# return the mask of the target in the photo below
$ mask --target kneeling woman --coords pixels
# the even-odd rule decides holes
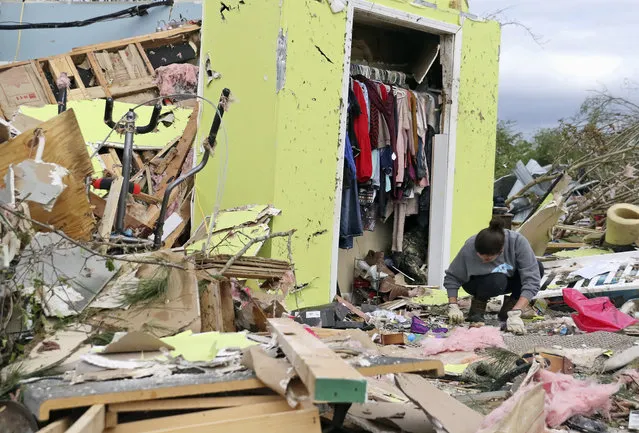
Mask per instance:
[[[459,252],[446,272],[444,286],[447,290],[449,298],[448,316],[451,323],[461,323],[465,319],[457,304],[458,291],[461,286],[472,298],[468,321],[481,321],[489,299],[501,295],[506,295],[499,316],[500,320],[506,320],[508,330],[517,333],[524,333],[525,329],[522,319],[534,315],[529,303],[540,289],[540,279],[543,274],[543,265],[538,262],[528,240],[518,233],[505,229],[501,220],[493,219],[488,227],[469,239]]]

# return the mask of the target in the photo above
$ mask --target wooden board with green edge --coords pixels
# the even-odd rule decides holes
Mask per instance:
[[[367,391],[367,383],[364,377],[357,370],[342,359],[320,340],[311,334],[301,325],[290,319],[268,319],[269,325],[277,337],[281,349],[295,369],[300,378],[307,388],[314,402],[341,403],[362,403],[366,401]]]

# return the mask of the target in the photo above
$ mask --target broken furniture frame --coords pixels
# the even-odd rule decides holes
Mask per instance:
[[[112,117],[114,102],[113,98],[107,98],[105,106],[104,123],[113,130],[117,129],[125,131],[125,140],[123,152],[122,169],[122,176],[123,182],[117,209],[115,229],[117,234],[124,234],[124,221],[126,214],[126,201],[128,196],[132,162],[133,156],[133,143],[135,134],[145,134],[151,132],[156,128],[162,108],[162,103],[157,101],[148,124],[144,126],[135,126],[135,122],[137,117],[133,109],[129,109],[122,120],[117,123],[113,121]]]
[[[154,248],[159,249],[162,244],[162,238],[164,225],[169,199],[172,191],[184,181],[198,173],[205,167],[214,148],[217,136],[225,110],[224,106],[229,97],[231,92],[228,88],[223,88],[213,122],[206,140],[204,144],[204,151],[201,162],[186,173],[180,176],[168,185],[165,191],[159,216],[156,222],[156,226],[154,232]]]

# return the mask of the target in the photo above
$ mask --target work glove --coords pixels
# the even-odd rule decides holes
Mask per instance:
[[[450,324],[454,324],[463,323],[464,319],[463,313],[462,312],[459,308],[458,304],[454,303],[450,303],[448,307],[448,316],[449,322]]]
[[[507,313],[508,317],[506,323],[506,327],[507,331],[520,335],[526,334],[526,329],[523,321],[521,317],[523,311],[519,310],[512,310]]]

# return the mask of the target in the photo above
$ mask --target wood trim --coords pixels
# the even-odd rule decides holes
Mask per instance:
[[[88,52],[108,50],[124,47],[130,44],[150,42],[158,40],[174,38],[180,36],[186,36],[196,32],[200,31],[200,26],[196,25],[190,25],[179,28],[135,37],[114,41],[74,48],[71,51],[71,55],[80,54]]]
[[[35,70],[37,75],[39,75],[41,80],[41,84],[44,90],[46,96],[49,100],[49,104],[57,104],[57,101],[50,87],[41,64],[40,61],[34,60],[30,62],[32,66]]]
[[[65,433],[102,433],[105,427],[105,405],[94,405],[87,410]]]
[[[107,98],[113,97],[108,87],[109,84],[107,82],[103,72],[101,68],[98,63],[94,53],[89,51],[86,55],[93,72],[95,78],[100,86],[104,91]]]
[[[436,377],[441,377],[445,375],[444,365],[441,360],[428,359],[426,360],[415,360],[415,362],[395,364],[385,365],[373,365],[366,367],[358,367],[357,370],[363,375],[369,377],[390,374],[410,373],[423,372],[428,372]]]
[[[38,431],[38,433],[65,433],[69,427],[70,427],[71,423],[69,418],[65,418],[60,420],[52,422]]]
[[[147,71],[150,75],[155,76],[155,71],[144,49],[140,43],[136,41],[135,45],[142,59],[146,66],[147,70]]]
[[[106,201],[101,197],[90,191],[89,196],[90,203],[93,208],[93,214],[100,218],[103,218],[106,207]],[[138,228],[142,228],[151,229],[151,227],[140,221],[134,218],[127,213],[125,217],[125,225],[129,227]]]
[[[173,431],[172,427],[196,426],[200,427],[200,432],[202,424],[238,419],[243,419],[254,416],[260,417],[268,414],[292,411],[286,400],[280,398],[280,401],[212,410],[152,419],[128,423],[120,424],[112,429],[108,430],[108,433],[137,433],[159,431]]]
[[[210,394],[233,391],[239,391],[264,388],[264,384],[256,378],[242,380],[204,384],[192,384],[181,386],[177,386],[121,392],[115,392],[106,394],[77,396],[45,401],[41,405],[38,411],[38,419],[46,421],[49,417],[51,411],[80,407],[97,404],[109,404],[145,400],[168,398],[206,394]]]
[[[189,425],[177,424],[171,419],[166,420],[169,426],[158,430],[144,431],[144,433],[193,433],[212,432],[239,433],[254,432],[258,431],[262,433],[321,433],[321,424],[318,409],[314,407],[310,407],[299,410],[287,411],[254,416],[239,416],[235,418],[201,423]],[[106,433],[115,433],[110,431],[106,431]]]
[[[116,413],[138,412],[145,411],[183,410],[190,409],[206,409],[223,408],[274,402],[281,401],[282,397],[278,395],[268,395],[264,396],[246,396],[224,397],[203,397],[179,399],[153,400],[113,404],[108,406],[109,411]]]

